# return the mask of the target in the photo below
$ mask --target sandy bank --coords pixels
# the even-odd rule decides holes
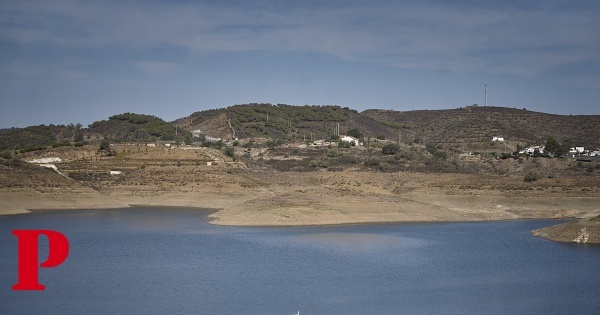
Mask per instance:
[[[271,178],[265,183],[261,174],[254,175],[255,185],[248,185],[244,180],[216,185],[212,184],[198,185],[191,189],[176,187],[169,189],[157,186],[144,186],[114,185],[97,190],[81,186],[74,188],[66,187],[43,189],[32,187],[0,190],[0,214],[17,214],[39,209],[67,209],[120,208],[132,205],[175,206],[221,209],[210,215],[212,224],[224,225],[255,226],[327,225],[332,224],[406,222],[440,222],[502,220],[540,218],[575,218],[589,216],[600,211],[600,198],[593,193],[574,193],[570,191],[563,192],[555,189],[548,193],[549,188],[538,190],[505,190],[483,185],[464,187],[474,176],[415,174],[387,175],[377,174],[280,174],[278,178]],[[398,176],[410,176],[411,181],[399,181]],[[454,184],[463,183],[463,188]]]

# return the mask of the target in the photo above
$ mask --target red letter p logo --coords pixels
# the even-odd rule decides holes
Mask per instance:
[[[40,266],[46,268],[54,267],[60,265],[67,258],[69,251],[69,244],[67,238],[62,234],[58,232],[50,230],[13,230],[13,234],[17,236],[18,240],[18,283],[12,286],[12,290],[45,290],[45,286],[38,283],[38,236],[44,234],[48,239],[49,244],[48,257]]]

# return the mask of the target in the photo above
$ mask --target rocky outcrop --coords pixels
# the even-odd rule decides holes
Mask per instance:
[[[581,219],[577,221],[560,224],[532,231],[532,235],[539,237],[543,237],[554,241],[579,243],[600,244],[600,216],[588,219]]]

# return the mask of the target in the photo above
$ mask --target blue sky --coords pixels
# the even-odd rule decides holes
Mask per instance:
[[[321,0],[291,1],[249,0],[184,1],[57,1],[0,1],[0,128],[45,124],[89,123],[123,112],[151,114],[170,121],[201,110],[253,102],[323,105],[334,104],[361,110],[376,108],[400,110],[456,108],[484,102],[484,82],[488,83],[489,104],[561,114],[600,114],[600,2],[596,0],[463,1]]]

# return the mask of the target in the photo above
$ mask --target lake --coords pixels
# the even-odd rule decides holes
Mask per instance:
[[[39,212],[28,215],[0,217],[0,314],[276,314],[342,314],[591,314],[600,311],[600,246],[556,243],[529,235],[531,230],[559,223],[555,221],[544,220],[467,223],[394,224],[299,227],[228,227],[208,225],[207,212],[195,209],[143,208]],[[59,231],[69,238],[70,254],[64,263],[54,268],[40,269],[39,282],[47,287],[45,291],[11,291],[17,279],[17,238],[10,232],[15,229],[49,229]],[[47,241],[41,236],[40,260],[47,258]]]

